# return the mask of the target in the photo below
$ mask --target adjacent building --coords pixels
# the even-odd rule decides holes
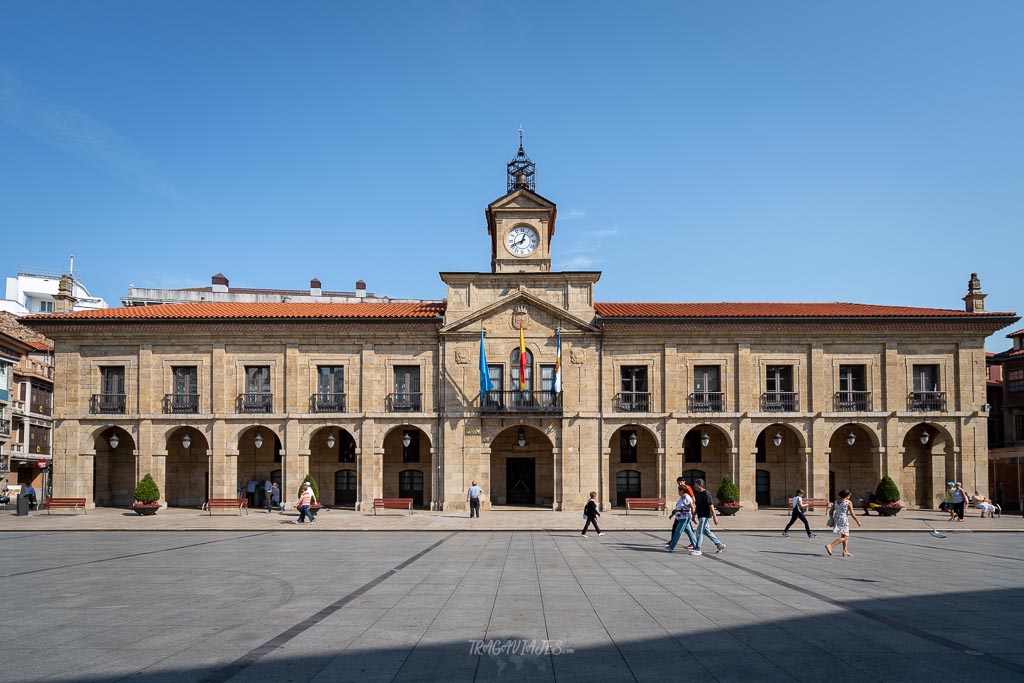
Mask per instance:
[[[16,277],[6,277],[5,299],[0,300],[0,311],[11,313],[16,316],[55,312],[61,278],[60,272],[36,268],[20,268]],[[71,288],[69,293],[72,298],[72,310],[77,311],[95,310],[107,308],[107,303],[103,298],[92,295],[78,276],[74,274],[73,265],[67,278]]]
[[[985,490],[988,477],[985,337],[1019,319],[1014,313],[986,312],[980,280],[973,274],[959,310],[838,303],[609,303],[596,300],[600,272],[551,270],[551,245],[556,236],[557,206],[535,190],[535,166],[521,149],[507,167],[507,192],[487,206],[479,243],[489,271],[440,273],[448,294],[443,302],[204,301],[33,316],[26,323],[56,341],[55,495],[83,496],[95,505],[127,505],[138,478],[152,472],[170,506],[198,506],[207,497],[234,496],[239,480],[268,476],[281,482],[288,497],[312,473],[327,505],[365,507],[378,497],[409,497],[426,509],[461,509],[472,480],[481,483],[489,504],[578,510],[594,489],[604,508],[622,506],[627,497],[674,497],[676,476],[704,477],[714,492],[726,474],[738,482],[743,506],[781,506],[798,486],[812,497],[832,497],[839,487],[864,497],[886,473],[898,483],[905,505],[932,509],[942,499],[945,480],[955,479]]]
[[[300,290],[250,288],[231,287],[228,278],[220,272],[211,277],[211,285],[204,287],[163,289],[157,288],[140,288],[130,284],[128,295],[120,299],[124,307],[185,303],[219,302],[224,303],[379,303],[408,301],[369,293],[363,280],[356,281],[354,291],[335,291],[323,289],[319,278],[311,278],[308,289]]]
[[[1006,510],[1022,510],[1022,500],[1024,469],[1024,328],[1006,335],[1012,342],[1011,348],[998,354],[988,354],[988,383],[990,471],[990,486],[988,495],[995,500]]]

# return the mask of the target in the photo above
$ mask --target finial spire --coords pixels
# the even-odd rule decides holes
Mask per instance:
[[[523,150],[523,136],[524,130],[522,126],[521,124],[518,130],[519,134],[519,151],[522,152]]]
[[[523,147],[523,128],[520,124],[519,131],[519,149],[514,159],[507,164],[507,173],[508,179],[507,188],[508,192],[522,188],[535,192],[535,165],[526,154]]]

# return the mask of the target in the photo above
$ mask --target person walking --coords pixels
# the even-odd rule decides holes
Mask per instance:
[[[956,517],[956,521],[961,523],[964,522],[964,515],[966,504],[969,498],[961,482],[956,482],[955,487],[951,495],[953,508]]]
[[[948,520],[952,521],[956,519],[956,515],[953,502],[953,493],[955,489],[955,485],[954,482],[947,482],[945,495],[942,509],[947,512],[949,516]]]
[[[274,509],[281,511],[285,509],[281,503],[281,490],[276,482],[273,482],[271,491],[268,495],[270,503],[269,502],[268,513]]]
[[[250,508],[254,508],[256,505],[256,487],[257,483],[254,477],[250,477],[246,484],[247,501]]]
[[[470,518],[480,518],[480,497],[482,493],[482,488],[478,486],[476,481],[473,481],[467,492],[467,501],[469,502],[470,512]]]
[[[690,548],[696,548],[697,542],[691,525],[691,521],[694,511],[694,498],[687,493],[686,488],[681,485],[679,489],[680,496],[674,508],[668,515],[674,516],[673,533],[666,550],[673,553],[684,530],[690,540]],[[694,550],[690,550],[691,554],[696,554]]]
[[[271,501],[273,488],[272,480],[268,477],[262,484],[263,494],[263,503],[266,507],[269,514],[271,510],[272,505]]]
[[[605,535],[599,528],[596,518],[601,515],[598,510],[596,501],[597,497],[597,492],[593,491],[589,493],[590,498],[585,506],[583,514],[585,520],[585,524],[581,533],[582,537],[587,537],[587,530],[592,524],[599,537]]]
[[[726,549],[726,545],[720,541],[708,526],[713,521],[717,525],[717,513],[710,493],[706,489],[704,480],[699,478],[694,481],[695,495],[695,506],[698,525],[695,535],[696,539],[693,550],[690,554],[701,555],[701,545],[704,535],[715,544],[717,553],[721,553]]]
[[[850,529],[849,522],[850,518],[857,522],[859,528],[861,525],[854,512],[850,499],[851,491],[847,489],[840,490],[837,500],[829,506],[830,515],[833,520],[833,533],[838,534],[838,538],[825,546],[827,552],[830,557],[833,555],[832,551],[835,546],[841,543],[843,547],[843,557],[853,557],[849,552],[849,533]]]
[[[306,516],[308,516],[310,525],[314,523],[314,517],[310,510],[310,506],[316,502],[316,498],[309,482],[305,482],[299,497],[298,505],[299,513],[299,517],[296,523],[303,524]]]
[[[802,497],[804,493],[803,489],[798,489],[792,499],[792,509],[791,518],[789,522],[782,533],[785,538],[789,536],[789,530],[794,523],[798,519],[802,521],[805,527],[808,538],[815,538],[816,534],[812,533],[809,523],[804,514],[805,510]]]

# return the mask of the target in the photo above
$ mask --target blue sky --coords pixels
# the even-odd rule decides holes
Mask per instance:
[[[1024,175],[1024,2],[954,2],[429,2],[106,2],[0,3],[0,274],[13,275],[19,265],[65,267],[70,253],[91,289],[115,304],[129,286],[196,286],[222,270],[235,286],[302,288],[316,275],[328,289],[350,289],[360,277],[377,293],[400,297],[443,298],[438,271],[486,271],[490,266],[483,207],[505,191],[504,165],[516,152],[518,126],[526,129],[526,150],[538,165],[537,191],[559,204],[559,222],[553,245],[555,269],[600,269],[599,301],[846,301],[960,308],[970,272],[980,273],[990,310],[1024,311],[1020,273]],[[1008,346],[1000,334],[989,349]]]

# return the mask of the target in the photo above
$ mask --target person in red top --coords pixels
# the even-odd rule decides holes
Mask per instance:
[[[678,491],[681,498],[685,492],[691,499],[694,499],[694,493],[692,488],[686,482],[684,476],[678,476],[677,481]],[[670,535],[670,540],[665,542],[663,545],[670,546],[672,536],[673,538],[681,519],[677,517],[673,516],[673,523]],[[692,542],[688,547],[689,550],[693,548]],[[691,522],[687,521],[688,525]]]
[[[314,518],[310,510],[310,505],[316,503],[316,499],[309,482],[305,482],[299,497],[298,505],[299,513],[299,517],[296,523],[303,524],[306,516],[308,516],[310,524],[314,523]]]

